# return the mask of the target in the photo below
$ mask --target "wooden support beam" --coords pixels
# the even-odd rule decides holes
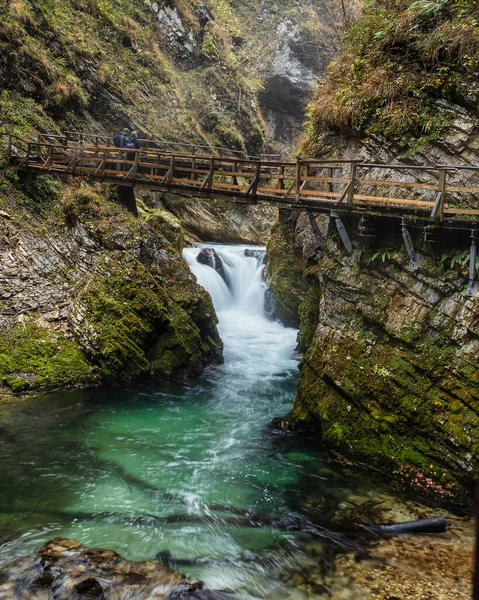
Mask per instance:
[[[128,173],[127,172],[126,178],[130,178],[134,179],[136,176],[138,169],[140,157],[140,152],[138,149],[135,154],[135,158],[134,163],[132,167]]]
[[[285,170],[285,166],[281,164],[277,187],[279,190],[283,190],[285,189],[284,182]]]
[[[356,182],[357,164],[356,162],[352,162],[351,165],[351,170],[350,177],[351,177],[349,186],[347,198],[348,202],[347,202],[349,206],[352,206],[354,201],[355,189]]]
[[[299,201],[300,194],[301,188],[301,165],[300,160],[298,157],[296,164],[296,168],[295,189],[295,197],[296,201]]]
[[[345,188],[343,192],[342,192],[338,201],[338,204],[342,204],[347,197],[348,199],[350,195],[350,191],[352,186],[352,182],[350,181]]]
[[[232,167],[232,174],[231,178],[233,186],[234,185],[238,185],[238,180],[237,176],[238,170],[238,164],[239,163],[235,162]]]
[[[446,196],[447,172],[446,168],[439,171],[439,190],[431,213],[430,218],[436,221],[442,221],[444,216],[444,208]]]
[[[215,161],[213,157],[211,157],[210,160],[210,167],[209,172],[204,181],[200,189],[202,190],[206,190],[206,189],[210,190],[212,186],[214,174],[214,165]]]
[[[284,199],[288,198],[288,197],[296,186],[296,184],[297,180],[295,178],[287,190],[283,197]]]
[[[170,164],[168,170],[161,183],[164,184],[171,185],[172,180],[174,171],[175,160],[175,156],[173,154],[170,158]]]
[[[261,165],[259,161],[256,166],[255,174],[253,179],[250,184],[247,190],[246,195],[251,196],[256,196],[260,179]]]

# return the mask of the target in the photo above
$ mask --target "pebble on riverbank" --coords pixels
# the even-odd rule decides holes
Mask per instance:
[[[469,600],[471,596],[471,589],[473,558],[473,548],[472,543],[473,527],[470,522],[463,533],[467,536],[461,540],[454,531],[438,539],[429,537],[404,537],[381,541],[372,552],[377,558],[385,559],[385,563],[370,561],[357,562],[353,554],[338,556],[335,564],[336,572],[329,583],[335,599],[368,600]],[[347,589],[355,595],[345,595]]]

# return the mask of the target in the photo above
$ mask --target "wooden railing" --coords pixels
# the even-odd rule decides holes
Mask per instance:
[[[38,173],[75,176],[127,186],[134,186],[198,196],[229,198],[239,202],[270,204],[323,212],[334,210],[414,218],[418,220],[460,227],[472,227],[479,219],[479,167],[467,166],[424,166],[372,164],[349,160],[312,160],[280,161],[251,159],[203,154],[200,147],[193,153],[181,153],[170,150],[154,148],[123,150],[107,145],[83,143],[56,143],[56,136],[43,135],[36,142],[29,142],[9,134],[2,134],[11,164],[20,169]],[[455,182],[463,178],[467,170],[467,184],[460,185]]]
[[[262,154],[258,156],[247,155],[244,151],[209,145],[197,145],[180,142],[169,141],[161,138],[139,138],[138,140],[142,149],[156,149],[166,151],[179,153],[204,154],[234,158],[257,160],[267,159],[274,160],[281,159],[280,155],[272,155]],[[62,134],[38,134],[38,142],[68,145],[77,144],[85,144],[97,146],[108,146],[113,147],[114,145],[112,136],[84,132],[72,131],[66,131]]]

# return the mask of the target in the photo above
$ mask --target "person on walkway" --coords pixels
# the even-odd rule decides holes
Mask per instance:
[[[128,140],[129,128],[125,128],[120,131],[114,136],[113,141],[115,147],[120,148],[125,148]],[[124,165],[120,162],[121,163],[117,163],[117,170],[121,171],[125,169],[126,165]],[[125,159],[125,153],[122,151],[119,152],[119,157],[121,161]]]
[[[140,149],[140,144],[137,131],[132,131],[126,142],[126,146],[127,150]],[[135,161],[136,156],[137,152],[126,151],[126,159],[129,161]],[[133,165],[128,165],[129,170]]]
[[[115,147],[122,148],[126,147],[126,143],[128,139],[129,130],[127,128],[123,128],[125,129],[119,131],[114,137],[113,140]]]

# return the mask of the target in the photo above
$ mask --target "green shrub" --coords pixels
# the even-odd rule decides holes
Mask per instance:
[[[339,129],[354,128],[364,135],[385,135],[414,150],[427,142],[436,140],[444,136],[450,124],[450,118],[440,110],[435,101],[441,99],[459,101],[476,92],[479,63],[479,16],[474,1],[432,0],[395,0],[391,2],[383,0],[371,0],[363,15],[347,36],[341,52],[331,65],[326,78],[319,87],[309,108],[309,151],[316,152],[315,143],[319,132],[331,127]]]

